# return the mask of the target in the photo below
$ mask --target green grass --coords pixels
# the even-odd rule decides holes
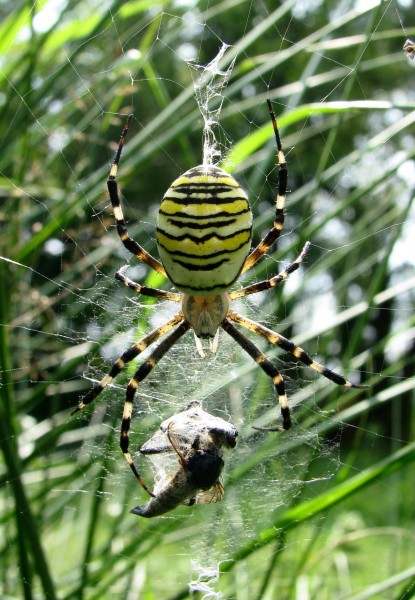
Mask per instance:
[[[61,3],[52,23],[49,1],[3,7],[0,29],[0,366],[0,524],[1,598],[134,598],[171,600],[190,596],[202,598],[210,589],[228,599],[411,599],[415,585],[413,484],[414,474],[414,305],[415,274],[412,248],[415,97],[412,90],[413,69],[401,50],[406,37],[390,2],[368,3],[365,8],[317,6],[299,17],[300,3],[195,2],[192,10],[202,28],[191,22],[190,7],[169,2]],[[224,97],[218,135],[226,166],[247,190],[254,210],[256,243],[272,222],[276,186],[275,147],[265,101],[269,96],[277,115],[290,170],[286,224],[279,248],[258,264],[246,284],[272,275],[296,256],[308,238],[313,245],[307,261],[288,283],[237,309],[298,342],[314,356],[371,389],[345,392],[258,341],[284,374],[295,424],[285,435],[257,433],[251,425],[270,425],[279,417],[271,385],[249,358],[222,335],[217,355],[198,359],[190,333],[163,361],[143,386],[132,434],[133,452],[150,436],[162,420],[183,409],[189,400],[198,399],[213,413],[231,420],[240,430],[237,447],[226,455],[224,501],[211,506],[181,507],[162,518],[145,521],[128,512],[144,499],[117,447],[125,383],[133,367],[84,416],[68,416],[82,394],[109,369],[112,357],[153,327],[161,311],[167,320],[170,307],[134,295],[114,281],[113,274],[126,260],[114,227],[105,182],[126,113],[135,113],[118,175],[131,234],[155,255],[154,224],[160,197],[182,171],[201,163],[203,125],[195,98],[190,70],[178,53],[185,43],[194,44],[200,65],[210,62],[224,41],[231,45],[224,56],[223,70],[237,57]],[[133,275],[143,284],[169,288],[162,278],[143,269]],[[144,458],[139,461],[147,481],[154,477]],[[410,12],[401,11],[403,24],[410,23]]]

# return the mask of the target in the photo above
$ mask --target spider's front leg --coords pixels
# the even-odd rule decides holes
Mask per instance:
[[[129,235],[122,210],[116,178],[117,176],[119,163],[127,134],[133,115],[129,114],[122,133],[117,151],[110,172],[107,182],[108,191],[113,208],[118,234],[122,242],[129,252],[131,252],[135,257],[149,266],[154,270],[166,277],[168,277],[162,264],[150,254],[140,245],[133,239]]]
[[[268,107],[273,127],[277,148],[278,182],[278,187],[275,202],[275,216],[273,226],[268,233],[260,242],[256,248],[250,253],[246,259],[241,272],[244,273],[257,263],[260,258],[269,250],[279,237],[282,231],[284,224],[284,213],[287,190],[287,184],[288,176],[287,165],[283,149],[276,119],[271,102],[268,98],[267,101]]]
[[[123,273],[128,267],[130,265],[125,265],[117,271],[114,278],[120,281],[129,288],[133,290],[135,293],[144,295],[146,296],[162,298],[166,300],[172,301],[180,303],[182,302],[183,295],[180,293],[176,293],[163,290],[155,288],[144,286],[132,280]]]

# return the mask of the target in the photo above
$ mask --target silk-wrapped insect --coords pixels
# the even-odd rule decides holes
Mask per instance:
[[[235,448],[238,432],[232,424],[203,410],[199,402],[195,401],[189,405],[187,410],[172,416],[161,424],[159,431],[148,440],[140,449],[141,454],[154,455],[175,451],[179,459],[179,465],[174,474],[163,477],[157,486],[151,498],[146,504],[135,507],[131,512],[140,516],[148,518],[162,515],[182,504],[190,505],[212,503],[221,500],[224,494],[224,489],[219,479],[224,466],[223,455],[224,448]]]

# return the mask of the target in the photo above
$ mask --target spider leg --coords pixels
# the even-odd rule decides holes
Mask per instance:
[[[159,273],[166,277],[168,277],[163,266],[160,262],[151,255],[141,246],[129,236],[120,202],[118,187],[116,180],[120,158],[124,146],[127,133],[133,116],[130,114],[124,126],[117,151],[110,172],[107,182],[107,186],[110,198],[114,211],[114,216],[116,221],[117,231],[120,238],[125,247],[138,259],[146,264]]]
[[[262,291],[267,290],[274,287],[287,278],[292,273],[297,270],[307,254],[311,246],[310,242],[306,242],[301,252],[294,262],[292,263],[277,275],[267,280],[262,281],[229,293],[229,301],[233,301],[234,299],[242,297]]]
[[[172,423],[170,423],[167,429],[166,433],[169,441],[173,449],[177,454],[178,455],[181,466],[185,467],[186,465],[186,460],[184,455],[179,446],[173,438],[173,434],[171,432]]]
[[[123,274],[124,270],[129,266],[125,265],[115,273],[115,278],[123,283],[128,287],[138,294],[141,294],[147,296],[163,298],[167,300],[178,302],[180,303],[182,300],[182,294],[170,292],[151,287],[143,286],[135,282]]]
[[[300,347],[295,345],[292,341],[277,333],[233,311],[229,311],[227,317],[252,332],[266,338],[269,343],[280,346],[284,350],[321,375],[332,381],[338,385],[348,388],[366,388],[366,385],[354,384],[347,380],[341,375],[335,372],[314,360]]]
[[[273,381],[275,389],[277,395],[282,417],[282,427],[278,426],[269,428],[259,428],[272,431],[287,430],[291,427],[291,421],[283,377],[281,375],[278,370],[256,346],[232,324],[227,317],[222,323],[221,326],[253,359],[261,368]]]
[[[267,99],[268,108],[273,126],[277,146],[278,172],[278,185],[276,199],[275,198],[276,208],[275,217],[273,226],[270,230],[253,251],[247,257],[243,266],[241,273],[243,273],[250,269],[271,247],[279,237],[283,228],[284,222],[284,212],[287,189],[287,165],[281,142],[280,136],[276,119],[272,106],[271,101]]]
[[[150,373],[160,360],[185,333],[189,330],[191,326],[186,320],[182,320],[176,329],[171,332],[168,337],[164,339],[138,369],[128,383],[124,405],[121,428],[120,446],[124,456],[140,485],[153,496],[154,496],[143,481],[135,465],[132,457],[129,451],[129,435],[132,413],[134,396],[139,385]]]
[[[154,342],[183,320],[183,314],[180,312],[169,321],[155,329],[149,333],[123,353],[121,357],[116,360],[108,374],[86,394],[75,409],[70,413],[72,415],[82,410],[85,406],[89,404],[107,387],[120,372],[124,369],[125,365],[129,363]]]

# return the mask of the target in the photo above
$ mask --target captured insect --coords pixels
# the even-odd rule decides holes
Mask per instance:
[[[406,55],[411,61],[415,60],[415,41],[410,38],[408,38],[405,42],[403,48],[404,51]]]
[[[412,38],[408,37],[407,38],[403,46],[403,50],[405,54],[409,60],[414,61],[415,59],[415,42]],[[398,18],[403,31],[404,35],[407,36],[407,32],[405,28],[402,20],[397,8],[395,8],[397,15]]]
[[[147,504],[135,507],[131,512],[140,516],[148,518],[159,516],[175,508],[180,504],[192,505],[218,502],[224,496],[224,490],[219,478],[224,466],[223,448],[235,448],[238,433],[233,425],[203,410],[199,402],[195,401],[188,406],[187,410],[173,416],[162,423],[159,431],[141,447],[140,452],[147,455],[159,454],[174,451],[179,458],[179,468],[173,475],[162,481]]]
[[[72,414],[81,410],[95,399],[129,363],[156,341],[166,336],[134,373],[127,385],[121,428],[120,446],[123,454],[139,483],[148,491],[135,466],[129,448],[129,434],[135,394],[140,384],[169,350],[189,330],[193,329],[199,354],[203,355],[201,339],[209,340],[211,351],[216,352],[220,328],[230,335],[272,380],[282,416],[282,424],[260,429],[270,431],[288,430],[292,426],[284,381],[276,366],[234,325],[236,324],[278,346],[324,377],[345,388],[360,388],[365,386],[351,383],[342,376],[312,359],[305,351],[283,336],[233,311],[229,306],[234,300],[275,287],[298,269],[310,249],[310,242],[306,243],[297,258],[278,274],[268,279],[229,292],[240,276],[252,268],[270,249],[280,236],[284,222],[284,211],[287,188],[287,165],[274,112],[270,100],[267,101],[277,148],[276,157],[278,176],[274,224],[255,248],[251,249],[252,227],[253,216],[247,196],[236,180],[223,169],[211,164],[201,165],[187,171],[173,182],[163,197],[158,214],[156,237],[160,260],[153,257],[129,235],[120,202],[120,197],[116,179],[121,155],[132,119],[131,114],[126,121],[107,183],[119,237],[128,251],[155,271],[169,279],[179,292],[147,287],[133,281],[125,275],[123,266],[114,277],[136,293],[177,302],[181,307],[173,318],[150,332],[124,352],[115,362],[108,374],[85,395]]]

